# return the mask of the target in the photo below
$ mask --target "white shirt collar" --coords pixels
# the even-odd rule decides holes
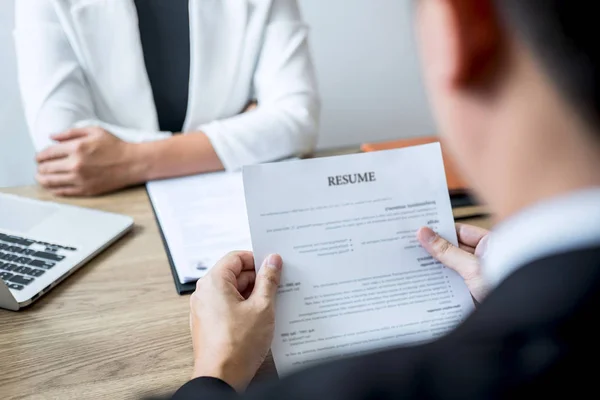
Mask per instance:
[[[600,245],[600,188],[594,188],[573,193],[540,203],[529,208],[508,219],[496,227],[490,236],[487,247],[482,258],[483,268],[483,273],[487,281],[494,287],[518,269],[534,261],[545,257],[578,249]]]

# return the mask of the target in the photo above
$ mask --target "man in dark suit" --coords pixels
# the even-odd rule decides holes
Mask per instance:
[[[566,392],[573,396],[594,388],[599,332],[595,323],[600,309],[600,45],[600,23],[590,1],[558,0],[417,0],[418,31],[425,78],[443,137],[475,190],[491,208],[499,224],[492,234],[472,227],[458,226],[461,247],[457,249],[428,229],[419,231],[420,243],[437,258],[464,277],[474,297],[481,302],[476,311],[452,333],[428,345],[397,349],[321,365],[272,383],[245,390],[268,351],[273,334],[274,318],[273,306],[282,263],[278,255],[270,256],[256,275],[250,252],[228,254],[199,284],[190,304],[195,366],[192,379],[175,394],[174,399],[230,399],[240,394],[249,399],[334,399],[459,398],[508,398]]]

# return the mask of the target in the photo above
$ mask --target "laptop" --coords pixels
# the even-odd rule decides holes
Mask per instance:
[[[11,195],[0,194],[0,308],[17,311],[31,304],[128,231],[133,225],[133,221],[130,217],[99,211],[47,202],[38,201]]]

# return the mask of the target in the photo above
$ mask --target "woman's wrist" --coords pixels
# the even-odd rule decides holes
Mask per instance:
[[[152,176],[151,167],[152,147],[147,145],[153,145],[152,141],[147,143],[127,143],[126,156],[129,161],[127,166],[130,183],[131,185],[144,183],[152,179],[151,174]]]
[[[221,170],[223,166],[207,137],[201,132],[185,135],[177,135],[170,138],[153,142],[131,143],[126,144],[125,156],[128,164],[128,173],[130,177],[130,184],[136,184],[158,179],[168,178]]]

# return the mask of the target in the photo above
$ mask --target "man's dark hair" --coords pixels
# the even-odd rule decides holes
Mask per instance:
[[[506,26],[515,30],[518,36],[522,37],[544,67],[546,72],[566,98],[591,126],[595,131],[600,132],[600,43],[600,20],[594,0],[494,0],[500,14],[506,22]]]

